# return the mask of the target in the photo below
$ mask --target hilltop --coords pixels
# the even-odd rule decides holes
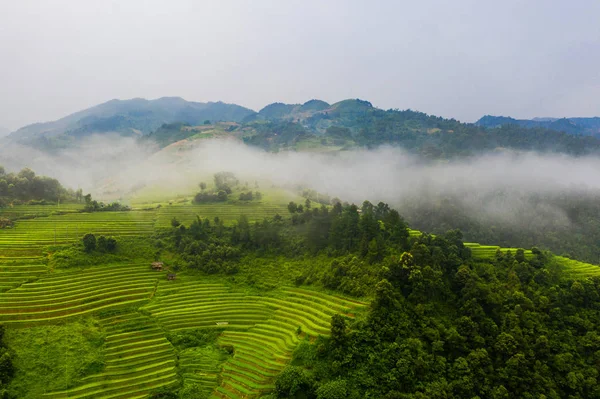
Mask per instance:
[[[146,135],[155,130],[164,124],[178,122],[192,124],[201,124],[205,121],[240,121],[255,112],[237,105],[218,102],[212,102],[204,103],[187,101],[178,97],[164,97],[154,100],[149,100],[138,98],[127,100],[113,100],[72,114],[55,121],[28,125],[10,134],[9,139],[16,142],[44,149],[68,146],[73,141],[95,133],[115,132],[126,136],[141,136]]]

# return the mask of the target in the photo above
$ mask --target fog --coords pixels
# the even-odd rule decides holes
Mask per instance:
[[[165,195],[192,194],[199,181],[210,181],[212,174],[221,171],[232,171],[243,181],[257,180],[292,190],[298,187],[311,188],[323,194],[359,204],[366,200],[376,203],[382,200],[410,214],[418,207],[421,211],[428,206],[433,207],[448,199],[459,200],[459,206],[474,217],[496,223],[521,224],[535,216],[539,223],[565,224],[569,221],[563,211],[544,202],[535,200],[536,196],[563,193],[570,194],[600,190],[600,158],[575,158],[563,155],[504,152],[451,161],[425,161],[398,148],[384,147],[373,150],[361,150],[332,153],[265,152],[234,140],[202,141],[198,144],[180,143],[159,151],[151,144],[142,144],[131,138],[110,135],[89,137],[76,148],[49,155],[33,149],[12,144],[0,148],[0,163],[13,170],[28,166],[38,173],[58,178],[66,187],[81,188],[101,199],[126,198],[138,189],[150,186],[159,187]]]

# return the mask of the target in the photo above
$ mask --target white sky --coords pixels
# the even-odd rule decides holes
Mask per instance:
[[[382,108],[409,108],[471,122],[486,114],[526,117],[543,116],[600,116],[600,1],[594,0],[456,0],[390,1],[378,0],[237,0],[175,0],[163,1],[141,0],[0,0],[0,125],[14,129],[29,123],[56,119],[70,113],[115,98],[178,96],[195,101],[222,101],[236,103],[257,110],[272,102],[304,102],[315,97],[332,103],[347,98],[362,98]]]

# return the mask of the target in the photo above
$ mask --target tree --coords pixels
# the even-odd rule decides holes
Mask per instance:
[[[201,182],[200,184],[199,182],[199,186],[202,192],[203,191],[207,188],[207,186],[205,182]]]
[[[107,241],[105,236],[102,235],[98,237],[96,241],[96,247],[99,251],[104,252],[106,251],[107,247],[106,243]]]
[[[346,339],[346,319],[338,314],[334,314],[331,319],[331,340],[334,346],[342,346]]]
[[[117,246],[117,240],[113,237],[108,237],[106,240],[105,247],[107,252],[113,252],[116,250]]]
[[[525,257],[525,253],[523,249],[517,249],[515,256],[515,259],[520,263],[525,262],[526,258]]]
[[[298,207],[296,203],[294,201],[290,201],[288,204],[287,208],[289,212],[289,213],[294,214],[298,211]]]
[[[96,249],[96,238],[94,234],[89,233],[85,235],[84,236],[82,241],[83,241],[84,248],[86,252],[90,252]]]
[[[308,198],[306,198],[304,207],[308,210],[311,209],[311,200]]]
[[[227,200],[227,192],[223,190],[220,190],[217,195],[218,200],[222,202],[228,201]]]

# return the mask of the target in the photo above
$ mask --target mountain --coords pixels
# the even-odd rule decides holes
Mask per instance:
[[[171,96],[154,100],[138,99],[110,101],[51,122],[34,124],[20,129],[1,140],[10,143],[24,144],[45,151],[55,151],[59,149],[77,147],[83,138],[95,133],[114,133],[156,142],[161,148],[182,140],[190,141],[218,137],[232,137],[269,151],[291,150],[296,151],[337,151],[359,147],[396,146],[430,159],[447,159],[505,150],[552,152],[579,155],[600,154],[600,118],[539,118],[535,120],[519,120],[508,117],[484,116],[476,124],[462,123],[454,119],[447,119],[412,110],[382,109],[375,107],[368,101],[357,99],[347,99],[332,104],[316,99],[300,104],[273,103],[256,112],[238,105],[219,102],[198,103]]]
[[[0,138],[3,137],[4,137],[10,134],[10,130],[4,127],[0,126]]]
[[[600,117],[580,118],[582,117],[566,118],[553,118],[549,117],[528,119],[515,119],[510,117],[485,115],[475,123],[478,126],[488,128],[495,128],[506,125],[516,125],[528,128],[544,128],[564,132],[575,135],[587,135],[600,137]]]
[[[74,140],[95,133],[115,132],[124,135],[141,136],[146,135],[165,124],[177,122],[198,125],[207,120],[212,121],[231,121],[238,122],[256,113],[251,110],[237,105],[218,102],[212,102],[204,103],[187,101],[178,97],[165,97],[154,100],[149,100],[138,98],[127,100],[113,100],[69,115],[56,121],[32,124],[24,127],[11,134],[8,138],[17,142],[43,148],[52,148],[64,146]]]

